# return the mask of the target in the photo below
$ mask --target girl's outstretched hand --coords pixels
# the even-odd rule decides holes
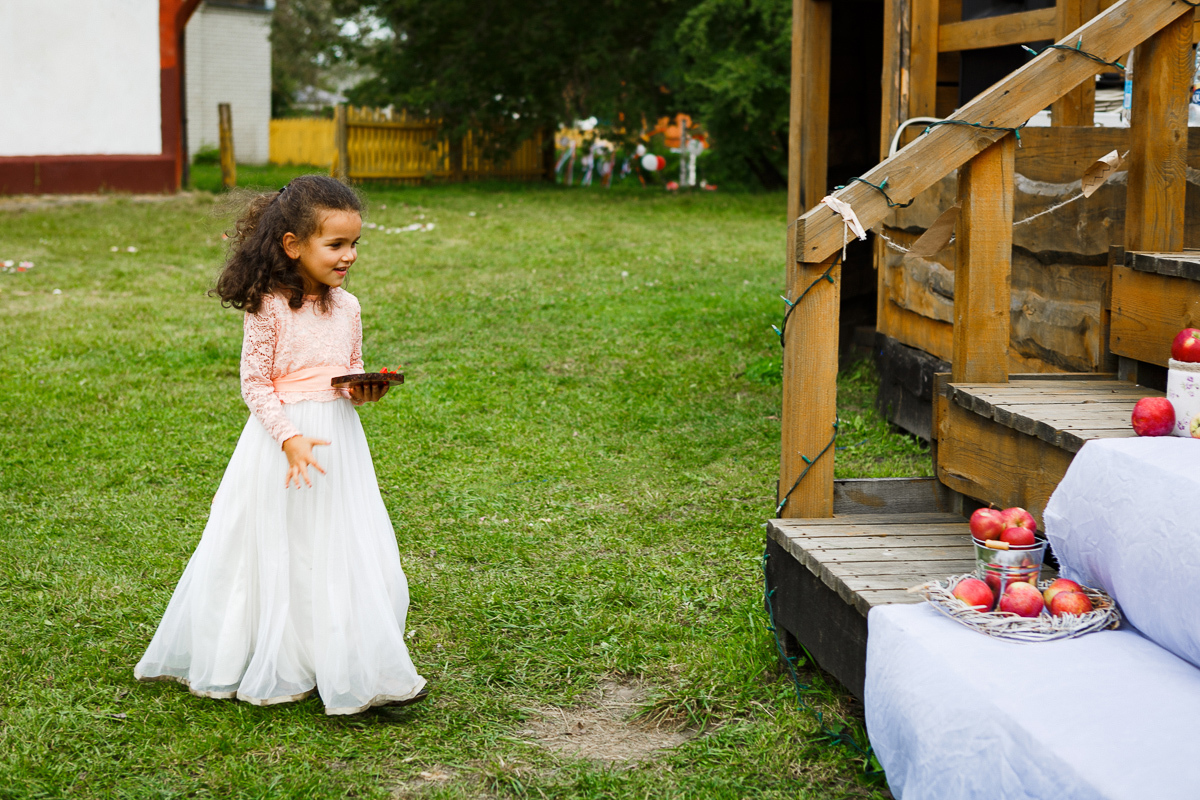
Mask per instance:
[[[288,439],[283,443],[282,448],[288,458],[288,469],[284,487],[289,489],[294,479],[296,488],[301,488],[301,478],[307,486],[311,487],[312,483],[308,474],[308,469],[310,465],[322,474],[326,473],[316,460],[312,450],[313,446],[330,445],[330,441],[317,439],[301,435],[297,435]]]
[[[353,385],[349,390],[351,400],[356,406],[366,402],[377,402],[388,392],[389,384],[385,382],[379,383],[362,383]]]

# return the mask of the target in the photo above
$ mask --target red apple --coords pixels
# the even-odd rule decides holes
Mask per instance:
[[[995,571],[985,569],[985,582],[992,591],[994,596],[1000,594],[1001,584],[1001,577],[999,573]]]
[[[1048,607],[1052,616],[1059,616],[1064,614],[1079,615],[1093,611],[1094,607],[1089,598],[1082,592],[1064,591],[1055,595]]]
[[[1200,329],[1192,328],[1186,328],[1177,335],[1171,344],[1171,357],[1176,360],[1187,362],[1200,362]]]
[[[993,592],[986,583],[975,578],[965,578],[956,585],[953,591],[953,596],[961,600],[974,609],[987,612],[991,609],[994,598]]]
[[[983,540],[998,539],[1007,526],[1003,522],[1000,511],[992,508],[980,508],[972,514],[969,525],[972,536],[977,539]]]
[[[1005,529],[1016,527],[1021,527],[1026,528],[1032,532],[1036,532],[1037,528],[1036,522],[1032,515],[1025,509],[1018,507],[1004,509],[1001,513],[1005,525]]]
[[[1175,410],[1170,400],[1164,397],[1146,397],[1137,401],[1132,413],[1132,428],[1138,436],[1162,436],[1171,434],[1176,419]]]
[[[1063,591],[1078,592],[1082,592],[1082,586],[1074,581],[1063,578],[1056,578],[1047,588],[1043,593],[1044,600],[1047,606],[1051,605],[1054,596]]]
[[[1010,612],[1022,617],[1035,617],[1039,615],[1044,607],[1044,601],[1040,592],[1031,584],[1024,582],[1018,582],[1009,585],[999,602],[999,610],[1003,612]]]
[[[1035,544],[1036,540],[1033,530],[1023,527],[1012,527],[1006,529],[1000,536],[1000,540],[1016,546],[1031,545]]]

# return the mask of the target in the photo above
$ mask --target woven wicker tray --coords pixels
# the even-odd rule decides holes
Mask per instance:
[[[1119,627],[1121,618],[1114,601],[1105,593],[1084,586],[1084,592],[1093,603],[1094,611],[1080,615],[1049,616],[1048,612],[1030,619],[1006,612],[979,612],[952,595],[953,588],[963,579],[976,576],[971,573],[931,582],[910,590],[922,594],[939,613],[980,633],[997,638],[1027,643],[1072,638],[1106,629]],[[1039,581],[1038,587],[1042,592],[1050,585],[1050,581]]]

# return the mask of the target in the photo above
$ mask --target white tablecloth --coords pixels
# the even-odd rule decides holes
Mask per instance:
[[[1038,644],[1019,644],[992,639],[942,617],[926,605],[876,607],[869,616],[865,710],[870,738],[895,794],[905,800],[960,798],[1127,798],[1131,799],[1200,797],[1200,543],[1200,440],[1165,437],[1090,441],[1077,455],[1045,511],[1046,531],[1065,576],[1109,592],[1137,630],[1106,631],[1071,640]]]
[[[1106,631],[1070,640],[1036,644],[1019,644],[992,639],[944,618],[926,604],[876,607],[870,612],[865,707],[869,736],[895,795],[903,800],[956,800],[960,798],[1043,798],[1047,800],[1094,800],[1100,798],[1139,800],[1200,797],[1200,671],[1130,630]]]
[[[1074,459],[1063,481],[1053,494],[1044,514],[1046,533],[1065,577],[1102,589],[1114,597],[1126,619],[1150,639],[1200,667],[1200,440],[1169,437],[1092,440],[1085,445]]]

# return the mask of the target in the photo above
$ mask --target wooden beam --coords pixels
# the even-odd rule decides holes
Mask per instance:
[[[1051,105],[1052,126],[1092,126],[1094,121],[1095,95],[1095,81],[1091,77]],[[1056,40],[1068,37],[1070,33],[1099,13],[1099,0],[1057,0],[1057,25]]]
[[[1126,211],[1125,250],[1173,252],[1182,250],[1184,241],[1185,197],[1187,185],[1188,104],[1193,68],[1192,36],[1195,13],[1190,9],[1140,44],[1135,53]]]
[[[1031,61],[964,106],[952,119],[1002,128],[1015,128],[1096,72],[1097,63],[1085,57],[1051,49]],[[875,185],[888,178],[888,192],[895,202],[906,202],[998,140],[1006,131],[950,124],[937,127],[862,176]],[[1073,45],[1081,36],[1088,43],[1089,51],[1107,60],[1117,59],[1151,35],[1192,10],[1178,0],[1123,0],[1062,40]],[[807,263],[818,263],[842,248],[843,236],[841,217],[823,206],[809,210],[796,224],[796,257]],[[872,228],[890,212],[884,197],[876,190],[856,180],[835,195],[852,206],[865,227]],[[1186,103],[1186,92],[1178,96]]]
[[[912,17],[911,28],[911,89],[909,105],[909,117],[933,116],[936,112],[938,35],[939,29],[939,0],[910,0]]]
[[[1015,137],[1009,134],[959,169],[958,201],[961,207],[957,225],[953,336],[952,381],[990,383],[1008,381],[1007,363],[1010,334],[1011,263],[1014,180]]]
[[[938,52],[950,52],[1026,43],[1034,41],[1059,38],[1057,10],[1053,8],[1043,9],[942,25],[938,33]]]
[[[795,488],[778,516],[782,518],[824,518],[833,515],[834,448],[830,446],[821,457],[835,432],[840,288],[841,266],[832,266],[840,255],[823,264],[811,265],[797,263],[788,246],[787,297],[798,303],[785,326],[784,338],[782,404],[782,451],[779,488],[781,502],[795,483]],[[807,467],[808,472],[798,485],[796,480]],[[831,281],[820,279],[828,268]],[[812,289],[801,299],[797,299],[810,285]],[[789,242],[794,241],[789,226]]]
[[[830,66],[832,21],[832,0],[793,0],[792,53],[792,73],[789,124],[789,168],[788,217],[789,223],[797,218],[803,211],[816,205],[827,192]]]

